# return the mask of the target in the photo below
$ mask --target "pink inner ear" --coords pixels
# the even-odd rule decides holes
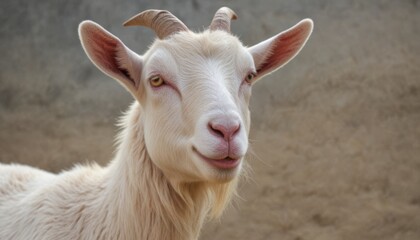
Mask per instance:
[[[104,71],[112,75],[118,75],[130,81],[134,82],[131,78],[127,69],[121,68],[118,64],[119,50],[122,45],[117,38],[115,39],[95,29],[91,29],[91,33],[87,34],[89,43],[88,47],[89,49],[90,56],[95,63]]]
[[[266,58],[263,63],[258,66],[257,70],[258,74],[263,73],[269,72],[275,69],[280,67],[285,64],[295,56],[300,50],[305,41],[308,36],[308,29],[304,27],[297,27],[289,30],[278,35],[271,45],[268,56]]]

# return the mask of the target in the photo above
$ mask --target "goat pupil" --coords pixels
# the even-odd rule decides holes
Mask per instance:
[[[249,83],[253,78],[253,75],[252,74],[248,74],[247,79]]]

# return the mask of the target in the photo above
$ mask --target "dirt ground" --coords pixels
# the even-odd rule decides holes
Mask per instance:
[[[46,1],[28,2],[5,0],[0,5],[0,48],[2,55],[0,62],[0,161],[23,163],[56,172],[69,168],[76,163],[94,161],[105,164],[112,158],[116,119],[132,100],[120,86],[96,70],[83,53],[77,38],[77,24],[83,19],[94,19],[118,36],[136,51],[143,52],[154,37],[148,29],[125,29],[119,24],[139,11],[150,8],[168,9],[194,29],[201,29],[209,23],[216,9],[226,4],[237,12],[239,19],[232,24],[232,30],[249,46],[288,28],[301,19],[309,17],[315,21],[314,34],[301,54],[284,68],[260,82],[254,87],[251,108],[253,123],[250,139],[252,148],[247,159],[251,170],[240,186],[240,198],[219,220],[205,225],[201,239],[300,240],[395,240],[420,240],[420,2],[415,0],[390,1],[312,1],[306,0],[262,1],[257,4],[253,1],[179,1],[179,4],[165,1],[148,2],[112,1]]]

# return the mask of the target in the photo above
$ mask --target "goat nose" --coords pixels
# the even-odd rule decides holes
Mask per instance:
[[[210,132],[218,137],[220,137],[227,141],[231,140],[232,137],[239,131],[240,127],[240,122],[238,119],[226,118],[217,118],[209,122],[208,126]]]

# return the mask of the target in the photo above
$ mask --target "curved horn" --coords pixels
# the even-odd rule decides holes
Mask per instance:
[[[227,7],[222,7],[216,12],[214,17],[209,28],[210,28],[211,31],[220,30],[225,31],[230,33],[230,26],[231,20],[233,20],[237,19],[237,16],[234,11]]]
[[[122,24],[125,26],[143,26],[148,27],[154,30],[157,35],[159,39],[163,39],[177,32],[184,31],[189,31],[185,24],[172,14],[168,11],[164,10],[157,10],[151,9],[153,10],[147,10],[140,13],[131,18]]]

